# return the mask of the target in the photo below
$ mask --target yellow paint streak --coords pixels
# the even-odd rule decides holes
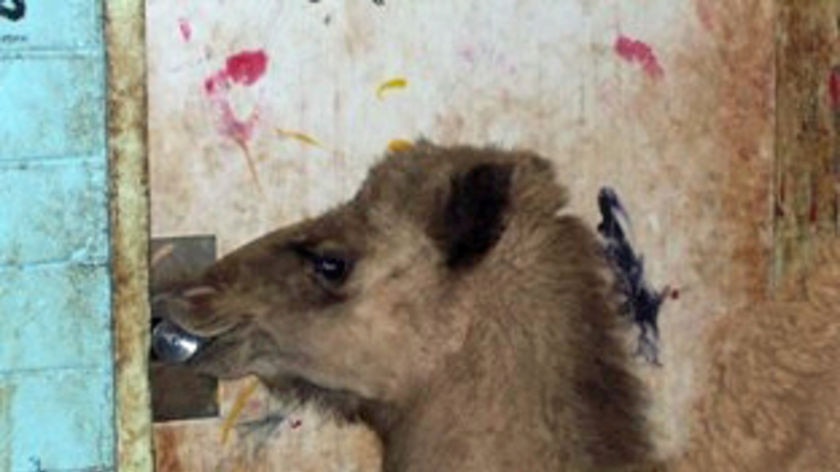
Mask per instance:
[[[379,85],[376,91],[376,95],[381,101],[384,97],[385,92],[396,89],[403,89],[407,87],[408,83],[407,79],[403,77],[397,77],[386,81]]]
[[[260,381],[254,380],[247,386],[241,390],[234,401],[230,411],[223,423],[221,429],[221,440],[222,444],[226,444],[230,433],[236,421],[241,414],[249,398],[256,390]]]
[[[294,139],[305,144],[318,147],[323,147],[319,141],[313,137],[307,134],[301,132],[281,129],[276,129],[276,132],[279,136],[287,138]]]
[[[400,152],[407,151],[413,148],[414,144],[410,141],[402,139],[394,139],[389,142],[387,147],[388,151],[393,152]]]

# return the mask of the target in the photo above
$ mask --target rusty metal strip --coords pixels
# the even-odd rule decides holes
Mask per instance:
[[[120,472],[153,471],[151,411],[148,378],[149,312],[148,289],[149,202],[148,191],[146,66],[145,53],[145,6],[143,0],[107,0],[105,4],[105,27],[108,61],[109,164],[110,168],[111,198],[112,275],[114,288],[113,308],[115,355],[117,443],[117,467]]]
[[[776,171],[774,186],[774,267],[772,275],[774,286],[785,277],[800,277],[808,271],[819,239],[836,234],[838,220],[837,209],[836,171],[833,167],[835,132],[832,120],[832,108],[837,106],[831,98],[832,62],[836,57],[838,0],[806,2],[783,0],[778,3],[776,51],[777,73],[776,98]]]

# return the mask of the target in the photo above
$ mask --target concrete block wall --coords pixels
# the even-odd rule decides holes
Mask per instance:
[[[0,282],[0,471],[97,471],[114,469],[114,409],[109,261],[108,178],[106,139],[105,68],[101,3],[93,0],[0,0]]]

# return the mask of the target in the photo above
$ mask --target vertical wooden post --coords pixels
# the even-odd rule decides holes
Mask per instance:
[[[832,114],[840,104],[840,76],[832,77],[833,61],[836,57],[838,0],[826,0],[808,2],[785,0],[779,2],[776,45],[777,63],[776,102],[776,171],[774,186],[774,284],[786,276],[800,276],[808,269],[818,239],[836,233],[838,216],[834,152],[835,133]],[[831,93],[832,81],[837,89],[833,98]]]
[[[149,201],[148,197],[146,64],[145,55],[145,8],[143,0],[107,0],[105,8],[108,66],[109,158],[111,187],[112,273],[114,288],[113,307],[115,354],[117,450],[117,467],[120,472],[153,471],[151,413],[148,380],[149,308],[148,293]]]

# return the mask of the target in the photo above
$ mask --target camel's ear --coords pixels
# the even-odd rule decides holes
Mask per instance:
[[[437,211],[433,228],[435,238],[444,252],[447,265],[451,268],[467,266],[478,261],[483,256],[492,249],[504,231],[506,210],[509,206],[513,168],[512,164],[483,163],[452,175],[448,193],[441,208]]]

